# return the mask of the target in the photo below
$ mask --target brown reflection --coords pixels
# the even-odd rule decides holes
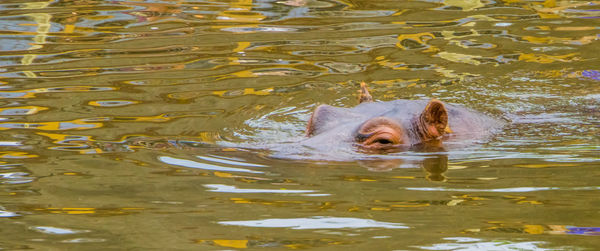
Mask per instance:
[[[600,227],[583,227],[564,225],[529,224],[522,222],[491,221],[486,222],[492,226],[488,227],[471,229],[466,229],[462,232],[469,233],[480,232],[484,231],[504,233],[519,233],[537,235],[541,234],[564,235],[564,234],[581,235],[600,236]]]
[[[316,247],[346,245],[354,243],[354,241],[344,241],[327,238],[328,239],[316,239],[312,238],[302,239],[269,239],[254,237],[247,239],[222,239],[196,240],[197,243],[205,244],[218,247],[233,248],[241,249],[252,248],[277,247],[289,249],[304,249]]]
[[[425,157],[422,161],[415,163],[414,161],[410,161],[403,159],[385,159],[363,160],[358,161],[359,164],[364,167],[371,171],[378,172],[386,172],[399,167],[407,165],[414,165],[421,166],[425,170],[427,174],[425,178],[431,181],[446,181],[447,177],[443,174],[448,170],[448,156],[444,154],[436,154],[429,156]]]
[[[435,140],[415,146],[414,148],[419,151],[426,152],[435,153],[431,156],[429,156],[423,160],[422,166],[427,173],[426,179],[433,181],[446,181],[446,176],[443,175],[448,169],[448,155],[444,154],[445,150],[443,146],[441,141]]]
[[[176,1],[172,4],[158,3],[144,3],[126,2],[126,6],[137,6],[145,8],[142,10],[123,12],[136,17],[137,21],[142,23],[147,22],[159,21],[157,20],[172,18],[174,15],[182,13],[181,5],[183,1]]]
[[[448,169],[448,157],[442,144],[441,141],[430,141],[425,144],[421,144],[411,147],[411,151],[430,153],[432,155],[427,155],[421,160],[413,161],[415,160],[408,160],[400,158],[394,159],[377,159],[363,160],[357,161],[361,166],[365,167],[371,171],[381,172],[390,171],[393,169],[403,166],[420,166],[427,172],[426,179],[432,181],[446,181],[447,179],[444,174]]]
[[[444,174],[448,168],[448,155],[437,155],[432,158],[426,158],[423,162],[423,167],[427,174],[426,179],[433,181],[446,181],[446,177]]]

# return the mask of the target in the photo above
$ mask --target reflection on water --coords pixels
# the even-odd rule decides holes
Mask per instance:
[[[178,166],[183,166],[192,168],[196,168],[208,170],[222,171],[239,172],[258,173],[262,173],[264,172],[240,168],[232,168],[209,164],[188,160],[176,158],[166,156],[162,156],[158,159],[165,163]]]
[[[443,238],[448,241],[454,241],[454,243],[442,243],[436,244],[429,246],[421,246],[416,248],[427,250],[555,250],[541,247],[540,246],[546,244],[543,242],[532,241],[526,242],[514,242],[502,240],[486,241],[479,239],[475,238],[455,237]]]
[[[372,220],[352,218],[330,217],[314,216],[310,218],[275,219],[270,219],[250,221],[222,221],[218,224],[227,225],[257,227],[281,228],[302,229],[325,229],[348,228],[389,228],[393,229],[400,228],[409,228],[401,224],[397,223],[380,222]]]
[[[31,227],[31,229],[42,233],[51,234],[63,235],[66,234],[74,234],[78,233],[89,232],[90,231],[84,230],[77,230],[62,228],[53,227],[45,226],[39,226],[35,227]]]
[[[0,217],[13,217],[20,216],[20,215],[14,212],[6,211],[1,205],[0,207]]]
[[[506,193],[517,192],[519,193],[528,192],[544,191],[555,190],[600,190],[600,187],[571,187],[567,188],[553,187],[513,187],[509,188],[487,189],[452,189],[442,188],[420,187],[417,188],[413,187],[406,187],[405,189],[409,190],[424,191],[449,191],[472,192],[499,192]]]
[[[230,186],[218,184],[207,184],[203,186],[212,189],[207,191],[215,192],[236,193],[284,193],[289,194],[302,193],[306,193],[317,192],[313,190],[298,190],[282,189],[278,190],[274,189],[243,189],[237,188],[233,186]]]
[[[430,249],[493,250],[594,249],[600,220],[597,216],[600,110],[598,55],[598,1],[488,1],[472,0],[408,1],[282,0],[183,1],[177,0],[118,1],[14,0],[0,2],[0,230],[0,249],[181,249],[305,249],[325,247],[332,249]],[[438,98],[444,102],[460,104],[509,123],[491,138],[464,145],[445,144],[443,149],[419,149],[387,155],[358,154],[354,149],[324,151],[298,146],[311,113],[319,103],[345,107],[356,105],[359,82],[368,81],[375,100]]]

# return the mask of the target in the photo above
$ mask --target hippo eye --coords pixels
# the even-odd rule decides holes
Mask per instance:
[[[402,144],[404,135],[401,125],[392,119],[383,117],[378,117],[369,120],[362,125],[359,129],[356,138],[359,147],[366,150],[387,150],[395,148]]]
[[[387,139],[378,139],[374,141],[374,143],[383,144],[381,145],[393,144],[393,142]]]

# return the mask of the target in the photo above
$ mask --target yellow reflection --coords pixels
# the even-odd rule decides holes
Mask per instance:
[[[570,27],[564,27],[560,26],[562,27],[557,27],[553,30],[560,31],[584,31],[595,30],[598,28],[589,26]],[[596,37],[598,36],[594,36],[592,37]]]
[[[47,34],[50,30],[51,26],[50,20],[52,16],[47,13],[41,13],[29,13],[24,15],[32,17],[37,24],[38,28],[37,28],[35,37],[33,39],[34,43],[28,50],[34,50],[42,48],[42,44],[46,44]],[[22,9],[42,9],[47,7],[50,3],[55,1],[49,1],[45,2],[34,2],[24,3]],[[25,54],[21,61],[21,65],[30,65],[37,56],[37,54]],[[37,76],[31,71],[22,71],[26,76],[30,78],[36,78]]]
[[[253,88],[245,88],[241,94],[237,95],[233,95],[235,96],[250,95],[259,95],[261,96],[265,95],[269,95],[273,92],[274,88],[270,87],[272,88],[268,88],[261,90],[257,90]],[[232,94],[232,91],[213,91],[212,94],[218,96],[222,97],[231,96],[228,94]]]
[[[127,100],[99,100],[97,101],[92,101],[88,102],[88,105],[100,107],[117,107],[135,104],[141,103],[139,101]]]
[[[216,245],[224,247],[239,248],[247,248],[248,242],[248,240],[213,240],[213,243]]]
[[[471,11],[481,7],[486,6],[479,0],[444,0],[443,3],[447,6],[454,6],[459,7],[464,11]]]
[[[267,179],[255,177],[242,176],[236,175],[229,173],[216,171],[212,173],[217,177],[224,178],[241,178],[242,181],[246,181],[248,183],[252,183],[257,181],[258,180],[269,180]]]
[[[54,141],[51,143],[73,146],[74,148],[68,150],[77,152],[81,154],[88,154],[101,153],[105,152],[97,145],[92,144],[96,141],[89,136],[79,135],[60,134],[50,133],[46,133],[38,132],[37,135],[46,136]],[[48,149],[55,149],[66,150],[61,147],[48,147]]]
[[[126,2],[126,6],[138,6],[144,9],[137,8],[133,11],[124,12],[136,17],[140,23],[147,23],[154,22],[171,17],[174,15],[182,12],[181,4],[181,0],[172,0],[168,2],[177,2],[172,4],[156,3],[152,2],[148,3],[136,3],[132,1]],[[98,18],[102,19],[115,18],[111,16],[99,16]]]
[[[253,4],[253,0],[235,0],[230,3],[230,8],[223,11],[217,16],[217,20],[214,22],[224,22],[245,23],[242,25],[215,25],[211,27],[217,29],[235,27],[258,27],[259,22],[266,18],[265,16],[257,12],[252,11]],[[253,32],[249,30],[245,32]]]
[[[524,204],[539,205],[544,204],[543,202],[532,200],[521,200],[523,201],[518,201],[517,204]]]
[[[382,61],[378,61],[377,64],[386,67],[396,70],[408,70],[408,68],[404,63],[400,62],[391,62],[388,60],[380,60]]]
[[[8,151],[2,151],[4,152],[0,152],[0,158],[20,159],[27,158],[35,158],[40,156],[33,154],[31,154],[26,152]]]
[[[372,207],[374,208],[370,208],[370,210],[375,211],[391,211],[391,208],[377,207]]]
[[[82,130],[98,128],[104,125],[101,123],[90,123],[80,119],[68,121],[44,122],[19,122],[8,122],[0,123],[0,130],[17,129],[31,129],[48,131],[65,130]]]
[[[74,210],[70,210],[68,211],[63,211],[67,214],[93,214],[97,212],[92,210],[86,211]]]
[[[87,139],[87,136],[73,135],[63,134],[45,133],[39,132],[38,135],[40,135],[48,137],[51,139],[55,140],[54,141],[53,143],[59,143],[66,140],[70,137],[78,137],[76,138],[82,137],[86,137]]]
[[[242,52],[252,44],[249,42],[237,42],[237,47],[233,49],[233,52]]]
[[[391,87],[394,85],[401,84],[399,83],[404,83],[406,86],[411,85],[421,80],[422,79],[392,79],[388,80],[375,80],[370,82],[370,83],[378,85],[385,85],[389,87]]]
[[[233,197],[228,199],[229,201],[234,203],[235,204],[252,204],[268,206],[275,206],[279,207],[289,205],[294,205],[306,203],[302,201],[294,201],[274,200],[274,201],[259,199],[254,199],[235,197]]]
[[[456,196],[451,196],[454,198],[461,198],[471,200],[489,200],[489,199],[481,197],[473,196],[465,194],[466,195]]]
[[[400,34],[398,37],[399,42],[395,45],[400,48],[405,49],[410,49],[402,45],[402,41],[407,40],[411,40],[425,46],[426,42],[434,38],[436,36],[429,32],[422,32],[424,33],[406,34]]]
[[[34,98],[36,94],[43,93],[51,93],[74,92],[81,92],[102,91],[106,91],[115,90],[118,88],[110,87],[105,87],[83,86],[64,86],[66,87],[61,87],[41,88],[21,90],[9,91],[0,91],[0,96],[3,98]]]
[[[471,36],[480,36],[480,34],[475,30],[471,30],[470,32],[466,33],[457,33],[453,31],[443,31],[441,32],[443,37],[445,40],[449,40]],[[458,34],[460,35],[457,35]]]
[[[73,208],[69,207],[65,208],[59,208],[50,207],[46,208],[36,208],[33,210],[47,213],[56,214],[81,215],[97,214],[100,215],[116,215],[129,214],[134,213],[133,211],[139,210],[143,210],[146,208],[86,208]]]
[[[352,176],[345,176],[344,175],[343,180],[348,181],[352,181],[369,182],[373,182],[377,181],[376,179],[368,177]]]
[[[390,207],[397,208],[409,208],[422,207],[426,207],[431,205],[428,203],[422,203],[416,204],[407,202],[403,204],[396,204],[390,205]]]
[[[214,138],[219,137],[212,134],[212,139],[208,139],[209,132],[203,133],[206,136],[192,137],[187,137],[183,139],[181,145],[175,136],[169,137],[153,137],[145,135],[126,135],[115,141],[107,141],[97,140],[90,136],[70,134],[64,134],[41,132],[35,133],[52,139],[52,143],[60,145],[61,146],[52,146],[48,148],[65,151],[73,151],[82,154],[92,154],[110,152],[128,152],[137,149],[148,149],[159,150],[176,148],[181,147],[186,148],[188,147],[193,148],[197,144],[214,142]],[[232,178],[240,178],[240,181],[254,182],[254,180],[270,180],[262,178],[245,176],[232,176]],[[148,164],[143,162],[125,159],[117,159],[144,166]],[[228,173],[215,174],[216,177],[220,175],[224,176]]]
[[[515,167],[534,168],[539,168],[556,167],[564,167],[573,166],[577,166],[577,164],[561,163],[551,163],[547,164],[520,164],[514,165]]]
[[[455,206],[461,203],[462,202],[466,201],[462,199],[454,199],[450,201],[445,205],[450,206]]]
[[[555,37],[543,37],[525,36],[521,37],[525,40],[532,43],[541,44],[550,44],[557,43],[568,44],[572,44],[583,45],[591,43],[599,38],[595,35],[590,36],[584,36],[578,39],[565,38]],[[564,28],[557,28],[554,30],[567,30],[572,29],[576,31],[578,27],[562,27]],[[579,27],[582,30],[586,30],[584,29],[588,27]]]
[[[564,55],[559,55],[555,56],[542,54],[527,54],[523,53],[519,55],[519,61],[532,62],[540,63],[544,64],[556,62],[556,61],[563,62],[568,62],[577,61],[579,58],[574,57],[579,54],[577,53],[572,53]]]
[[[556,0],[547,0],[542,4],[543,8],[536,8],[536,10],[542,14],[542,13],[546,14],[559,16],[559,14],[565,14],[565,10],[566,10],[583,6],[588,6],[592,3],[590,2],[583,2],[563,1],[559,1],[557,4]],[[600,2],[596,1],[593,1],[593,3],[597,4]]]
[[[259,76],[252,71],[250,70],[244,70],[242,71],[234,72],[234,73],[223,75],[217,78],[217,80],[222,80],[232,78],[236,78],[234,77],[241,78],[246,78],[255,77]]]
[[[236,48],[233,49],[233,52],[238,52],[238,53],[242,52],[252,44],[249,42],[238,42],[235,44],[237,44]],[[239,65],[240,63],[240,59],[237,57],[228,57],[228,65]]]
[[[156,123],[166,122],[174,119],[190,117],[205,116],[212,116],[210,115],[193,115],[187,114],[181,115],[163,114],[159,114],[161,115],[151,116],[123,116],[104,118],[108,121],[121,122],[158,122]]]
[[[159,114],[161,115],[151,116],[137,116],[125,117],[127,116],[114,117],[109,120],[118,122],[120,121],[133,122],[166,122],[174,118],[166,114]],[[176,116],[179,117],[183,117],[181,116]]]
[[[460,63],[465,63],[467,64],[478,65],[482,63],[477,59],[483,58],[481,56],[456,53],[445,52],[441,52],[437,54],[440,58],[441,58],[445,59],[449,61]]]
[[[351,244],[353,242],[339,241],[328,239],[298,239],[300,240],[286,239],[275,240],[271,239],[263,239],[261,240],[254,237],[252,240],[240,239],[216,239],[196,240],[197,244],[198,243],[206,244],[221,247],[230,248],[245,249],[251,247],[270,247],[275,248],[278,250],[282,248],[291,249],[309,249],[309,248],[322,246],[345,245]]]

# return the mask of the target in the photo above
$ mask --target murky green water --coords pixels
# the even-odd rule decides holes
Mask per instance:
[[[75,250],[217,250],[234,249],[279,250],[316,248],[326,250],[443,250],[448,249],[493,250],[596,249],[600,243],[600,128],[599,1],[496,1],[462,0],[385,1],[309,0],[256,1],[248,0],[212,1],[149,0],[115,1],[75,0],[36,1],[6,0],[0,3],[0,249]],[[506,127],[490,140],[444,152],[431,153],[407,152],[370,159],[345,157],[346,161],[331,161],[336,155],[278,144],[300,140],[311,112],[319,103],[348,107],[355,106],[359,81],[370,82],[373,96],[379,100],[437,98],[446,102],[464,105],[508,122]]]

